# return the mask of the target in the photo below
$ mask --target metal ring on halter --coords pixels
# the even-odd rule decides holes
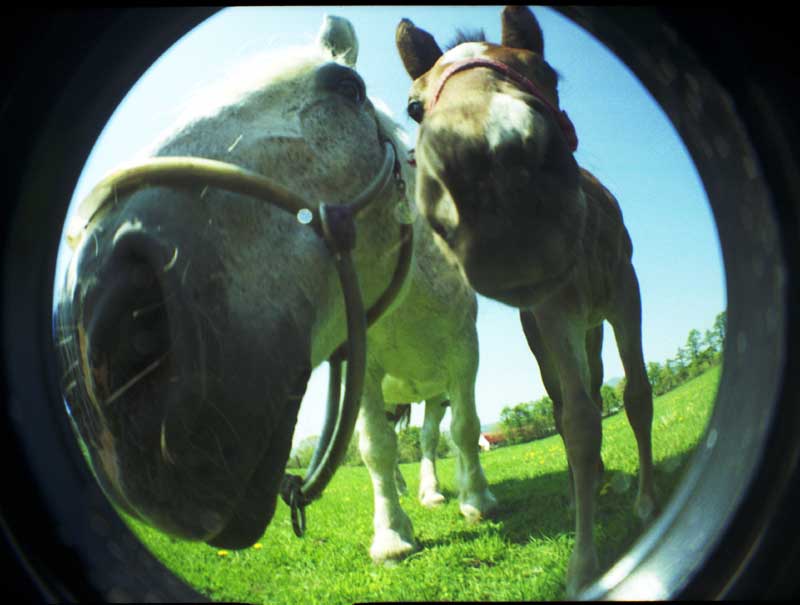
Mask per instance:
[[[304,498],[301,491],[302,481],[299,476],[291,475],[285,475],[280,490],[281,496],[287,503],[290,508],[290,514],[294,533],[298,537],[302,537],[305,532],[306,526],[305,507],[308,503]]]

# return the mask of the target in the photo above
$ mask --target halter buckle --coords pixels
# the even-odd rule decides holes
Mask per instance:
[[[332,205],[321,203],[319,207],[319,212],[323,235],[325,240],[333,253],[339,255],[343,253],[352,251],[355,247],[356,241],[356,231],[353,213],[349,206],[343,205]]]

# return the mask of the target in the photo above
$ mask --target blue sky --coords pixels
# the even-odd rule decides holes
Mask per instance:
[[[684,344],[690,328],[709,329],[716,314],[726,307],[725,283],[718,237],[702,183],[680,139],[660,107],[628,69],[595,38],[552,9],[534,8],[545,35],[545,58],[562,76],[559,87],[561,104],[575,124],[579,139],[576,161],[596,175],[618,198],[634,245],[633,259],[642,292],[644,349],[646,361],[663,361]],[[122,102],[95,145],[74,192],[73,205],[107,172],[136,155],[173,123],[193,91],[217,79],[251,53],[312,42],[326,13],[350,18],[359,39],[358,70],[366,82],[368,94],[384,101],[415,141],[417,125],[404,113],[410,82],[394,46],[395,27],[403,16],[432,33],[442,47],[452,38],[456,28],[483,28],[489,41],[500,42],[500,7],[394,6],[327,6],[323,7],[250,7],[223,10],[187,34],[153,65]],[[514,309],[480,297],[478,325],[481,357],[476,393],[478,412],[483,423],[497,421],[502,407],[545,395],[535,360],[528,349]],[[312,374],[294,440],[319,432],[319,415],[324,406],[327,370],[325,366]],[[606,325],[603,360],[607,379],[624,375],[611,329]],[[421,424],[422,406],[415,406],[412,423]]]

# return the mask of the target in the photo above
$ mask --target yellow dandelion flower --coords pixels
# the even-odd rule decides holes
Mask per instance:
[[[219,550],[217,553],[217,555],[221,557],[224,557],[228,556],[229,552],[230,551],[224,550]]]
[[[257,543],[253,545],[252,548],[257,550],[262,548],[264,546],[260,543]]]

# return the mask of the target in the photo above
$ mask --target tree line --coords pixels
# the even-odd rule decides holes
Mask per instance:
[[[721,363],[723,346],[726,334],[726,312],[722,311],[716,316],[712,327],[701,334],[699,330],[693,329],[689,332],[684,346],[679,347],[674,357],[666,360],[662,363],[649,362],[646,369],[654,396],[660,396],[713,367]],[[496,440],[504,445],[521,443],[543,438],[555,434],[556,430],[553,414],[553,402],[547,395],[535,401],[524,402],[511,406],[506,406],[501,410],[500,423],[500,435],[495,435]],[[619,412],[623,406],[623,395],[626,381],[624,377],[613,385],[605,384],[601,387],[602,409],[602,418]]]
[[[685,345],[678,348],[675,356],[661,363],[649,362],[646,369],[654,396],[660,396],[721,363],[723,346],[726,334],[726,312],[722,311],[716,316],[712,327],[702,334],[696,328],[689,331]],[[526,442],[547,437],[556,433],[552,400],[547,395],[535,401],[522,402],[512,406],[506,406],[501,410],[499,434],[495,433],[493,440],[500,446]],[[398,431],[398,453],[400,462],[418,462],[421,457],[420,427],[406,426]],[[623,395],[626,381],[624,377],[613,385],[605,384],[601,386],[602,418],[618,413],[623,407]],[[304,439],[292,451],[288,464],[289,468],[307,468],[312,456],[319,436],[312,436]],[[343,462],[349,466],[363,465],[358,448],[358,433],[353,436]],[[436,456],[440,458],[452,455],[455,447],[446,433],[441,432]]]
[[[419,462],[422,456],[421,439],[421,427],[408,425],[402,428],[397,432],[398,455],[399,463],[414,462]],[[311,460],[319,437],[315,435],[304,439],[294,447],[287,464],[288,468],[307,468]],[[356,466],[363,465],[358,446],[359,435],[356,430],[351,440],[342,463],[347,466]],[[454,446],[448,434],[441,432],[438,443],[436,454],[437,458],[443,458],[451,456],[454,452]]]

